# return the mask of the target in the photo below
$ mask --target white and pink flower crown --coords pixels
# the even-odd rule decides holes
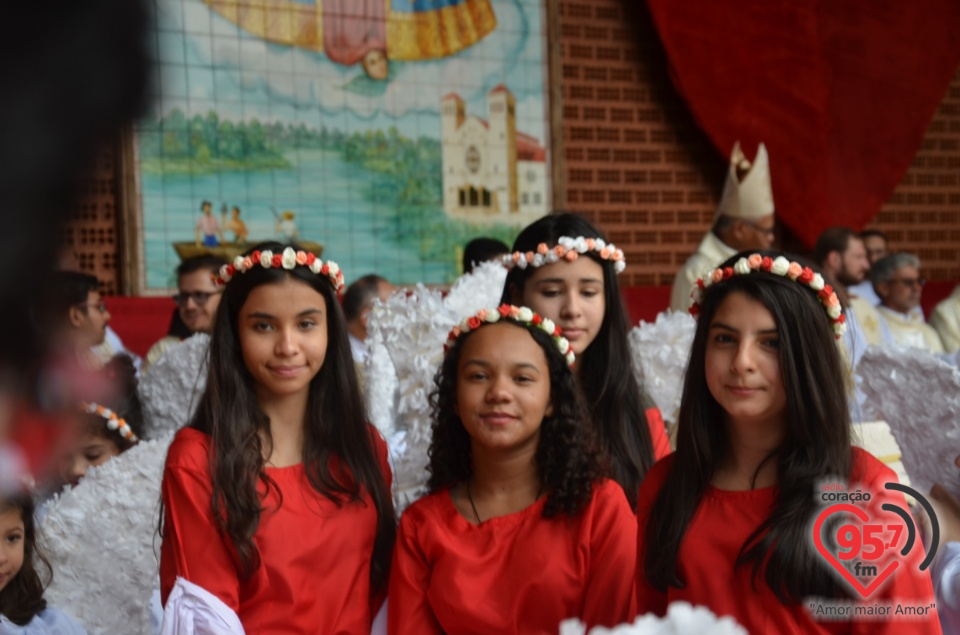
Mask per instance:
[[[134,433],[128,423],[111,410],[94,402],[81,402],[81,411],[100,416],[106,420],[108,429],[118,432],[124,438],[130,442],[135,444],[139,442],[139,438]]]
[[[744,275],[759,271],[765,272],[791,279],[809,287],[815,291],[820,302],[824,307],[831,322],[835,338],[840,339],[846,331],[846,323],[838,297],[830,285],[825,284],[823,277],[809,268],[781,256],[774,258],[755,253],[746,257],[742,257],[731,267],[717,268],[704,274],[698,281],[691,295],[692,299],[690,313],[695,316],[699,314],[704,292],[711,285],[728,279],[735,275]]]
[[[445,355],[460,336],[488,324],[493,324],[503,320],[509,320],[531,328],[539,329],[550,335],[557,347],[571,367],[575,361],[575,357],[572,347],[567,339],[563,337],[561,329],[551,320],[540,316],[527,307],[519,307],[502,303],[498,308],[482,309],[475,315],[464,319],[449,332],[447,341],[444,346]]]
[[[312,253],[287,247],[280,253],[274,253],[270,250],[254,251],[247,256],[237,256],[232,264],[222,265],[219,274],[214,276],[214,282],[219,286],[223,286],[237,274],[244,273],[257,266],[267,269],[272,268],[280,268],[291,270],[298,266],[305,266],[313,273],[326,276],[338,292],[344,285],[343,274],[338,265],[332,261],[324,262]]]
[[[603,260],[608,260],[613,262],[616,273],[622,272],[626,266],[623,251],[615,246],[599,238],[585,238],[581,236],[575,238],[560,236],[555,246],[550,247],[545,243],[540,243],[535,251],[522,252],[518,251],[511,254],[505,254],[502,258],[502,263],[509,269],[515,266],[524,269],[529,266],[537,267],[558,262],[564,260],[571,262],[576,260],[582,254],[592,252]]]

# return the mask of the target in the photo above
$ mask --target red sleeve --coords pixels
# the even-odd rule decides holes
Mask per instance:
[[[424,521],[424,517],[412,506],[401,517],[397,541],[394,552],[389,586],[388,619],[388,635],[400,635],[406,633],[442,635],[443,631],[431,608],[426,594],[431,573],[431,568],[418,542],[417,534],[418,524]]]
[[[899,551],[893,556],[893,550],[884,553],[901,561],[897,569],[889,579],[888,583],[869,598],[869,602],[891,603],[895,608],[898,604],[912,607],[934,605],[936,600],[929,569],[920,572],[919,567],[926,553],[918,535],[917,541],[906,557],[901,557]],[[884,525],[895,523],[903,525],[902,521],[894,518],[892,513],[883,510],[881,505],[888,503],[901,509],[910,511],[903,493],[885,488],[885,484],[899,482],[895,473],[866,451],[854,447],[853,452],[854,473],[851,478],[850,492],[858,490],[872,494],[866,510],[872,523],[881,517]],[[863,635],[884,634],[909,634],[938,635],[942,632],[938,615],[934,608],[921,617],[907,616],[892,614],[890,619],[882,621],[853,621],[852,633]],[[904,525],[899,543],[902,548],[908,531]],[[914,518],[914,526],[918,527]]]
[[[212,593],[239,614],[239,580],[232,549],[214,522],[211,509],[212,487],[209,473],[194,463],[201,461],[206,463],[206,449],[199,444],[184,442],[183,435],[178,435],[170,449],[165,467],[161,489],[164,508],[164,522],[160,569],[162,602],[165,603],[178,575]],[[202,433],[190,430],[194,435]]]
[[[636,544],[633,530],[634,516],[620,486],[611,480],[597,485],[598,490],[591,505],[593,517],[590,551],[590,571],[585,590],[583,620],[589,629],[595,626],[612,627],[632,620],[635,614],[634,571],[623,564],[635,562],[636,556]]]
[[[659,616],[665,616],[668,602],[666,593],[656,590],[647,580],[644,574],[646,546],[646,530],[651,509],[668,474],[673,461],[672,456],[660,461],[649,471],[640,488],[637,511],[637,535],[636,566],[635,570],[636,580],[637,615],[653,613]]]
[[[658,460],[666,456],[672,452],[663,419],[661,413],[657,407],[653,407],[645,411],[646,418],[650,429],[651,439],[654,451],[654,459]]]

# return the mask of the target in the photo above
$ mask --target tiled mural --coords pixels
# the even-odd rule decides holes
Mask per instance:
[[[173,287],[173,272],[182,257],[210,250],[228,255],[261,240],[285,237],[322,249],[324,257],[339,261],[351,280],[374,271],[397,283],[447,283],[456,276],[462,244],[481,234],[511,242],[520,227],[549,210],[547,78],[544,5],[538,0],[157,0],[157,53],[161,66],[155,111],[138,128],[139,184],[142,203],[145,292]]]

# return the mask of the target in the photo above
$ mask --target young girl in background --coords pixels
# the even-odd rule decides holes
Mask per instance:
[[[137,444],[142,436],[143,414],[137,391],[136,370],[131,359],[122,355],[113,357],[103,371],[111,396],[98,402],[93,400],[85,401],[80,404],[80,423],[78,437],[59,461],[59,474],[62,484],[76,485],[90,467],[99,466]]]
[[[0,499],[0,633],[7,635],[84,635],[86,631],[73,620],[53,607],[48,607],[43,596],[45,585],[38,567],[49,579],[51,572],[48,561],[37,545],[37,531],[32,498],[26,494]]]
[[[860,597],[839,583],[839,576],[813,546],[814,521],[825,506],[821,486],[848,481],[845,491],[870,492],[869,516],[878,518],[882,500],[907,509],[903,494],[885,492],[884,483],[897,481],[894,473],[866,451],[852,447],[843,368],[836,340],[845,329],[836,294],[813,271],[774,253],[742,253],[727,261],[700,281],[692,312],[699,315],[682,397],[676,453],[653,467],[640,491],[637,597],[640,611],[664,614],[669,603],[680,599],[733,617],[752,633],[940,633],[935,610],[920,618],[889,617],[884,621],[855,620],[819,621],[809,606]],[[934,600],[929,574],[917,571],[918,558],[909,558],[866,604],[889,602],[926,606]],[[887,513],[880,522],[898,521]]]
[[[431,493],[408,508],[402,516],[391,574],[388,627],[390,634],[412,633],[556,633],[563,618],[578,617],[590,625],[615,625],[633,617],[633,569],[623,564],[635,556],[635,519],[617,484],[601,478],[601,464],[569,366],[575,357],[556,325],[527,309],[504,305],[469,318],[451,331],[446,357],[436,377],[436,389],[431,397],[434,414],[428,486]]]
[[[661,414],[657,408],[647,404],[640,381],[634,373],[628,339],[629,320],[620,294],[617,275],[625,267],[622,252],[606,242],[602,234],[583,218],[572,214],[552,214],[544,217],[522,230],[513,246],[513,254],[504,258],[509,270],[501,301],[528,306],[559,325],[569,340],[578,359],[575,371],[576,380],[586,400],[592,423],[602,448],[609,458],[613,479],[621,485],[631,506],[635,509],[640,483],[653,463],[671,451]]]
[[[237,614],[247,633],[368,633],[385,592],[395,529],[385,443],[366,421],[355,374],[345,324],[336,295],[344,280],[338,266],[292,247],[267,242],[222,268],[219,282],[226,284],[211,338],[208,384],[190,426],[178,432],[168,453],[162,485],[163,513],[161,560],[161,594],[165,605],[178,576],[209,592]]]

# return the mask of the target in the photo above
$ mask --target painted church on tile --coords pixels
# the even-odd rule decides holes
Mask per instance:
[[[443,208],[449,216],[479,223],[500,222],[512,224],[525,224],[547,213],[549,202],[546,151],[535,138],[516,129],[515,97],[504,85],[500,84],[489,92],[487,97],[488,119],[483,119],[475,115],[467,115],[464,100],[455,93],[450,93],[441,100],[441,134],[443,177]]]

